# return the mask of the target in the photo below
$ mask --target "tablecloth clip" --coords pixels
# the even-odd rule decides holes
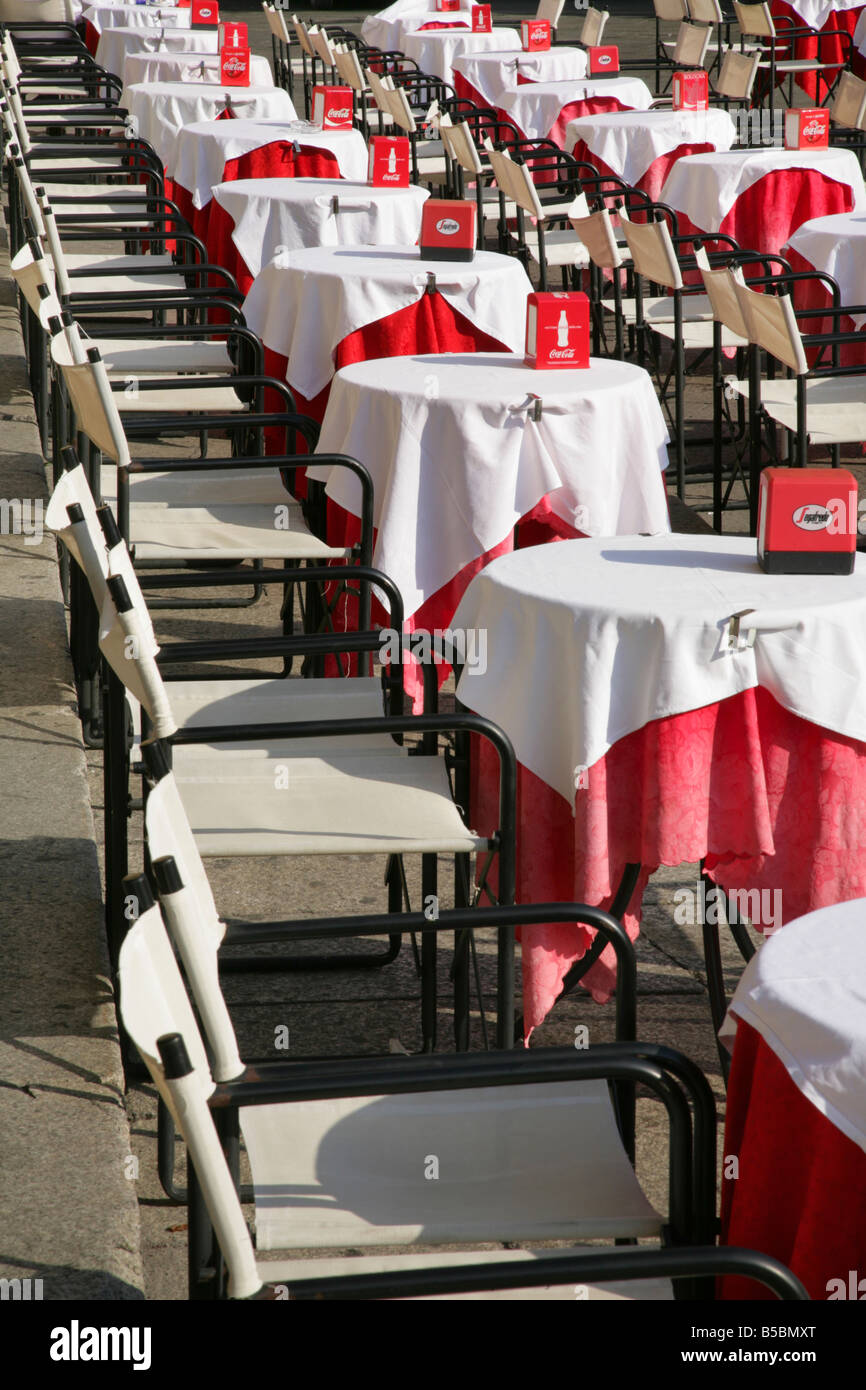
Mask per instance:
[[[300,156],[301,152],[300,142],[296,139],[292,141],[293,152],[296,158]]]
[[[224,110],[230,112],[233,110],[232,97],[230,92],[224,92]]]
[[[535,393],[529,392],[528,395],[533,403],[531,407],[531,418],[534,422],[538,422],[542,419],[543,403],[543,399]]]
[[[331,213],[336,216],[340,211],[339,195],[334,194],[331,199]]]
[[[727,623],[728,649],[744,650],[754,646],[757,633],[757,628],[748,628],[744,644],[741,639],[740,623],[741,619],[756,611],[752,607],[732,614]]]
[[[427,281],[424,292],[425,294],[434,295],[437,291],[436,272],[426,271]]]

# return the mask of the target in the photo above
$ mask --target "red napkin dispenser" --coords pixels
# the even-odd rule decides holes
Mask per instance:
[[[589,46],[587,50],[588,58],[588,75],[593,76],[606,76],[619,72],[619,62],[618,45],[609,46]]]
[[[471,31],[474,33],[492,33],[492,17],[490,4],[474,4],[471,8]]]
[[[238,45],[220,48],[220,81],[222,85],[249,87],[251,79],[250,60],[250,47]]]
[[[542,370],[563,368],[572,369],[589,367],[590,347],[590,309],[588,296],[584,293],[535,292],[528,294],[527,305],[525,359],[527,365]]]
[[[849,471],[839,469],[769,467],[761,473],[758,507],[758,560],[766,573],[849,574],[853,572],[857,537],[858,501],[857,481]]]
[[[707,110],[709,105],[708,76],[707,71],[702,70],[679,70],[674,72],[672,87],[672,105],[674,110],[691,111],[700,111]]]
[[[475,255],[477,205],[473,200],[447,200],[430,198],[424,203],[420,236],[420,250],[422,259],[461,261],[471,261]]]
[[[461,7],[461,0],[437,0],[436,9],[439,12],[457,12]]]
[[[813,149],[829,146],[830,119],[829,110],[825,109],[789,109],[785,111],[784,143],[786,149]]]
[[[353,124],[353,93],[350,87],[317,86],[312,91],[312,122],[324,130],[351,128]]]
[[[373,187],[386,187],[407,188],[410,183],[410,143],[408,137],[372,136],[369,143],[369,155],[368,178]]]
[[[218,0],[191,0],[191,14],[190,19],[191,25],[210,26],[217,26],[219,22],[219,7]]]
[[[218,47],[221,48],[234,46],[249,47],[247,24],[242,21],[226,21],[219,24]]]
[[[521,37],[523,50],[528,52],[549,50],[551,46],[551,26],[549,20],[530,19],[521,21]]]

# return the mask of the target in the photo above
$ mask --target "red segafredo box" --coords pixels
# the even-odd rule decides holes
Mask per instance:
[[[249,47],[247,24],[241,21],[226,21],[219,24],[218,46],[220,49],[232,46]]]
[[[234,46],[220,49],[220,81],[222,85],[232,85],[249,87],[250,83],[250,51],[248,47]]]
[[[410,143],[408,137],[372,136],[369,143],[368,180],[374,186],[408,188],[410,181]]]
[[[467,200],[447,200],[429,198],[423,206],[420,239],[420,250],[422,259],[470,261],[474,258],[476,237],[476,202]]]
[[[585,368],[589,367],[590,335],[589,299],[584,293],[533,292],[528,295],[527,306],[525,358],[527,365],[538,369],[569,368]]]
[[[324,130],[329,129],[351,128],[353,124],[353,93],[350,87],[315,86],[312,93],[312,122]]]
[[[672,106],[674,110],[695,111],[708,110],[708,73],[703,70],[678,70],[673,73],[672,96]]]
[[[858,506],[857,481],[849,471],[840,469],[768,467],[761,473],[758,509],[758,560],[766,573],[849,574],[853,571],[857,536]]]
[[[788,109],[785,114],[784,140],[786,149],[811,149],[829,146],[829,109]]]
[[[612,45],[610,46],[591,46],[587,48],[588,60],[588,74],[592,76],[605,76],[619,72],[618,46]]]
[[[461,7],[460,0],[437,0],[436,9],[439,12],[453,12],[458,11]]]
[[[471,8],[471,31],[474,33],[492,33],[492,23],[491,6],[488,4],[473,4]]]
[[[551,26],[549,20],[530,19],[521,21],[521,37],[523,50],[528,52],[549,50],[551,46]]]
[[[190,19],[191,25],[210,26],[217,26],[219,22],[219,7],[218,0],[191,0],[191,14]]]

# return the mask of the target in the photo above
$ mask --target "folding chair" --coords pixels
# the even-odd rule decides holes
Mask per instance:
[[[743,3],[739,0],[732,1],[741,37],[741,50],[745,50],[745,40],[750,38],[758,40],[762,51],[759,67],[767,79],[766,89],[760,96],[768,94],[770,107],[774,105],[777,79],[788,80],[788,106],[794,106],[794,79],[808,73],[836,74],[832,81],[827,75],[828,96],[832,94],[834,88],[843,69],[850,64],[852,42],[850,33],[842,27],[817,31],[807,26],[794,24],[791,17],[773,19],[769,3]],[[832,37],[841,39],[845,55],[842,62],[826,62],[820,56],[822,41]],[[815,59],[797,59],[792,56],[794,41],[806,37],[817,39],[818,55]]]
[[[556,42],[557,29],[566,0],[539,0],[535,16],[535,20],[546,20],[550,22],[553,41]]]
[[[641,1190],[613,1122],[605,1081],[609,1078],[645,1084],[666,1106],[671,1148],[668,1236],[671,1245],[698,1246],[712,1242],[714,1106],[706,1081],[687,1059],[667,1048],[623,1043],[588,1049],[546,1049],[442,1058],[379,1059],[264,1068],[236,1074],[216,1084],[159,911],[141,880],[129,884],[144,908],[124,941],[120,963],[121,1016],[187,1141],[190,1155],[190,1297],[315,1297],[317,1289],[336,1297],[430,1296],[486,1288],[542,1289],[542,1297],[577,1278],[636,1279],[742,1264],[792,1299],[805,1296],[798,1282],[772,1260],[705,1249],[530,1252],[471,1251],[474,1242],[662,1236],[662,1223]],[[402,1246],[403,1255],[261,1261],[256,1254],[276,1250],[374,1249],[386,1245]],[[252,1168],[256,1205],[256,1252],[244,1221],[238,1196],[237,1159],[241,1132]],[[470,1244],[466,1255],[412,1255],[412,1245]],[[426,1181],[423,1154],[434,1155],[447,1182]],[[645,1298],[670,1296],[656,1283],[634,1290]],[[695,1139],[690,1139],[689,1102],[694,1106]]]
[[[866,130],[866,81],[846,70],[841,73],[830,107],[831,139],[832,144],[843,144],[857,150],[862,167],[864,160],[864,147],[866,143],[862,135]]]
[[[610,16],[609,10],[600,10],[591,5],[586,10],[579,37],[577,41],[578,46],[587,48],[601,44],[603,34]]]
[[[688,0],[653,0],[655,23],[655,91],[660,93],[662,68],[671,68],[670,54],[676,41],[663,37],[671,31],[668,26],[679,25],[689,19],[689,11]]]
[[[565,221],[588,211],[585,196],[576,185],[571,198],[545,204],[539,196],[530,167],[514,159],[505,151],[490,150],[487,155],[501,198],[500,221],[504,224],[507,218],[507,202],[513,203],[516,211],[516,232],[517,252],[529,271],[530,263],[538,264],[541,290],[547,290],[548,268],[555,266],[561,269],[564,288],[579,270],[590,264],[586,248],[571,228],[551,228],[546,224]],[[527,230],[526,215],[535,221],[534,230]]]

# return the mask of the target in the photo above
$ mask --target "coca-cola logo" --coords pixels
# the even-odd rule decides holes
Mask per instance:
[[[802,137],[808,141],[814,141],[822,137],[825,129],[824,122],[816,117],[803,124],[801,131]]]
[[[564,359],[573,358],[576,354],[576,349],[572,348],[566,348],[564,349],[550,349],[548,354],[551,359]]]
[[[338,120],[345,120],[350,118],[350,111],[348,107],[342,108],[330,108],[327,113],[326,118],[331,121]]]
[[[792,515],[792,520],[797,527],[804,530],[813,532],[825,529],[829,526],[833,516],[833,511],[821,504],[803,504],[795,509]]]
[[[445,217],[439,220],[435,223],[435,227],[436,231],[445,236],[451,236],[457,233],[460,229],[460,223],[452,218]]]
[[[237,56],[231,56],[223,59],[223,71],[229,74],[243,73],[246,69],[247,65],[245,59]]]

